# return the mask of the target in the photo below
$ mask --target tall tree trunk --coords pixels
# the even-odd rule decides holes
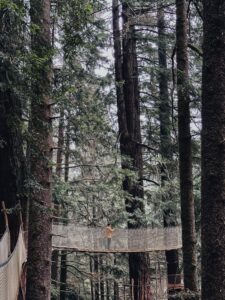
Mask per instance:
[[[32,30],[31,40],[32,44],[32,51],[34,59],[33,64],[33,71],[32,86],[33,94],[31,106],[31,125],[30,123],[32,141],[30,147],[30,175],[33,181],[31,188],[29,222],[28,247],[27,287],[27,294],[26,299],[30,300],[43,299],[50,300],[51,280],[51,216],[52,194],[52,172],[50,162],[52,155],[51,109],[51,84],[52,78],[50,20],[50,0],[41,1],[31,0],[30,4],[31,24],[37,30]]]
[[[122,6],[123,26],[123,39],[122,46],[123,52],[121,49],[119,22],[119,18],[118,1],[113,0],[113,23],[114,43],[115,65],[115,75],[117,87],[118,118],[120,139],[120,145],[122,160],[122,168],[134,171],[138,176],[138,182],[135,182],[128,176],[124,179],[123,188],[129,195],[126,199],[126,209],[130,216],[128,223],[129,228],[138,227],[142,225],[142,217],[137,216],[136,212],[142,212],[144,216],[144,207],[143,203],[135,198],[143,198],[143,191],[142,172],[143,167],[141,146],[140,111],[138,85],[138,76],[136,50],[136,43],[134,35],[134,26],[130,24],[131,11],[127,3],[123,2]],[[140,299],[150,299],[150,293],[144,288],[150,285],[149,263],[147,254],[141,253],[131,253],[129,257],[130,280],[134,280],[135,287],[134,292],[135,300]],[[123,90],[121,90],[121,83],[123,83]]]
[[[127,136],[126,141],[123,145],[125,148],[125,154],[129,159],[128,163],[126,160],[126,167],[137,173],[138,181],[134,182],[131,178],[126,177],[123,183],[123,189],[131,195],[126,198],[126,210],[131,216],[127,226],[130,228],[136,228],[143,226],[144,210],[144,204],[139,200],[144,198],[143,184],[142,180],[143,174],[142,150],[140,146],[141,142],[140,113],[140,109],[138,85],[138,71],[136,50],[135,29],[130,20],[132,13],[127,3],[122,3],[123,29],[123,42],[122,46],[123,50],[123,56],[122,71],[124,83],[123,86],[124,101],[125,105],[127,128]],[[150,280],[149,261],[149,257],[147,253],[131,253],[129,256],[129,269],[130,279],[134,284],[134,300],[143,299],[149,300],[152,296],[149,292]],[[140,218],[140,211],[142,215]]]
[[[108,277],[106,280],[106,300],[110,300],[110,283]]]
[[[98,257],[96,254],[94,257],[94,265],[95,281],[94,288],[95,294],[94,292],[95,296],[94,299],[96,300],[100,300],[100,296],[99,291],[100,291],[99,287],[100,289],[99,280],[99,264]]]
[[[213,0],[215,1],[203,0],[204,17],[203,22],[204,35],[203,50],[203,76],[202,109],[202,217],[201,221],[202,231],[202,299],[207,300],[222,300],[225,296],[225,212],[225,188],[224,184],[225,180],[225,86],[225,80],[224,76],[225,72],[225,1]]]
[[[180,182],[181,206],[182,236],[183,246],[184,286],[193,291],[197,291],[196,263],[196,244],[195,221],[193,189],[192,168],[192,153],[191,144],[190,121],[190,104],[188,75],[187,29],[186,0],[176,0],[176,12],[177,18],[176,27],[177,49],[177,78],[178,100],[178,129],[179,151],[179,160]]]
[[[113,0],[112,3],[113,25],[113,32],[114,46],[115,68],[116,93],[117,95],[117,109],[119,129],[120,139],[120,144],[121,154],[125,156],[125,153],[123,145],[125,142],[125,138],[127,134],[127,123],[126,118],[125,105],[123,95],[123,86],[122,63],[122,53],[121,36],[119,22],[119,17],[120,13],[119,6],[119,0]]]
[[[162,1],[159,1],[158,6],[158,48],[159,70],[159,88],[160,104],[159,108],[160,126],[161,155],[163,160],[161,168],[161,185],[165,186],[169,179],[168,176],[168,172],[171,170],[170,166],[173,159],[172,155],[171,134],[171,127],[170,100],[169,96],[168,85],[167,56],[166,38],[164,10]],[[179,272],[178,250],[172,250],[166,251],[167,271],[169,284],[180,283],[180,276],[176,274]],[[164,217],[164,227],[172,226],[176,225],[175,217],[175,213],[170,209],[165,209],[163,213]],[[167,202],[168,198],[164,196],[162,200],[165,204]]]
[[[90,255],[89,259],[90,269],[91,276],[90,280],[91,288],[91,300],[94,300],[94,294],[93,279],[93,265],[92,258]]]
[[[103,261],[104,263],[103,256],[101,255],[99,256],[100,270],[101,270],[100,277],[100,299],[103,300],[105,299],[105,291],[104,278],[103,273],[104,275],[104,268]]]
[[[64,110],[62,107],[60,110],[60,115],[58,131],[58,142],[57,146],[58,150],[57,149],[56,166],[56,174],[59,179],[60,179],[62,172],[62,165],[63,155],[64,137]]]
[[[114,280],[113,287],[114,292],[114,296],[113,300],[115,300],[119,299],[119,286],[116,280]],[[116,254],[114,254],[114,265],[115,267],[117,263]]]
[[[60,300],[65,300],[66,298],[67,280],[67,252],[66,250],[62,250],[61,253],[61,257],[60,274]]]
[[[66,299],[67,279],[67,252],[66,250],[62,250],[61,253],[61,257],[60,276],[60,300],[64,300]],[[70,122],[69,117],[70,119],[70,114],[69,114],[67,126],[66,131],[65,153],[65,169],[64,178],[65,182],[68,182],[69,178],[69,169],[70,149]]]
[[[64,112],[63,108],[61,108],[60,113],[60,117],[58,131],[58,140],[57,149],[58,147],[56,158],[56,175],[60,180],[62,173],[62,164],[63,156],[64,136]],[[52,283],[57,293],[59,286],[59,282],[58,284],[60,278],[59,274],[60,274],[59,268],[60,258],[60,254],[59,250],[53,250],[52,255]],[[58,203],[56,207],[55,206],[56,215],[58,215]],[[57,295],[53,297],[52,296],[53,300],[57,300],[58,299],[58,295]]]

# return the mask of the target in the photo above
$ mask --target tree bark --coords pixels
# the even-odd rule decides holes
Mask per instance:
[[[123,183],[123,188],[129,195],[126,200],[126,209],[130,216],[128,223],[128,228],[136,228],[143,226],[144,212],[144,203],[139,200],[144,198],[143,184],[142,180],[143,176],[143,169],[142,150],[140,146],[141,142],[140,113],[140,109],[138,83],[138,71],[136,49],[135,30],[134,26],[130,24],[131,11],[127,3],[122,3],[123,29],[123,42],[122,46],[123,50],[123,54],[122,73],[124,82],[123,87],[124,100],[126,115],[127,134],[126,141],[123,145],[125,149],[125,154],[130,160],[125,162],[125,167],[137,173],[137,181],[135,182],[127,176]],[[131,253],[129,256],[129,267],[130,281],[134,283],[134,300],[143,299],[149,300],[152,297],[149,291],[150,283],[149,258],[148,254],[144,253]]]
[[[63,156],[64,136],[64,111],[61,107],[60,112],[60,117],[58,131],[58,141],[57,145],[58,151],[57,149],[56,164],[56,175],[60,180],[62,173],[62,164]],[[52,255],[52,283],[57,292],[58,292],[59,286],[60,272],[59,268],[60,260],[60,251],[58,250],[53,250]],[[58,215],[58,203],[55,207],[56,215]],[[54,299],[52,300],[56,300],[59,298],[57,294],[56,296],[52,297]]]
[[[173,158],[172,152],[171,133],[172,123],[171,125],[170,102],[168,84],[167,54],[166,37],[166,28],[163,5],[162,1],[159,1],[158,6],[158,48],[159,70],[159,90],[160,104],[159,108],[160,128],[160,152],[162,157],[161,174],[161,182],[162,188],[169,181],[168,172],[171,172],[171,165]],[[167,270],[168,282],[169,284],[180,283],[179,265],[178,250],[171,250],[166,252]],[[164,227],[175,226],[176,224],[174,211],[170,209],[166,209],[163,211]],[[164,195],[162,200],[165,204],[169,197],[173,197],[170,195],[166,197]]]
[[[58,142],[57,146],[58,150],[57,149],[56,166],[56,174],[59,179],[60,179],[62,172],[62,165],[63,155],[64,137],[64,111],[62,107],[60,110],[60,117],[58,131]]]
[[[113,300],[119,299],[120,295],[119,297],[119,286],[117,281],[115,280],[114,279],[113,288],[114,296]],[[114,265],[116,266],[117,263],[116,254],[114,254]]]
[[[127,134],[127,125],[125,107],[124,99],[123,94],[123,86],[122,63],[122,53],[121,36],[119,22],[119,17],[120,13],[119,6],[119,1],[117,0],[113,0],[112,3],[113,25],[113,31],[114,47],[115,69],[116,92],[117,98],[117,110],[118,120],[120,139],[120,145],[121,155],[125,155],[123,147],[123,145],[125,142],[125,138]]]
[[[177,17],[176,26],[177,52],[177,78],[178,100],[178,130],[179,152],[180,189],[181,203],[182,238],[183,244],[183,255],[184,277],[184,282],[185,288],[195,291],[199,288],[197,287],[196,266],[196,244],[195,221],[193,189],[192,166],[192,153],[191,144],[190,121],[190,101],[188,84],[188,67],[187,36],[187,27],[186,4],[186,0],[176,0],[176,13]]]
[[[103,256],[104,255],[100,255],[99,257],[100,271],[101,272],[100,275],[100,299],[103,300],[105,299],[105,291],[104,278],[103,273],[104,275],[104,268],[103,261],[104,263]]]
[[[93,278],[93,268],[92,257],[90,256],[89,258],[90,262],[89,260],[90,267],[90,271],[91,275],[90,279],[91,289],[91,300],[94,300],[94,293]]]
[[[60,300],[64,300],[66,299],[67,279],[67,252],[66,250],[62,250],[61,253],[61,257],[60,276]],[[68,121],[66,131],[66,139],[65,144],[66,142],[65,149],[65,169],[64,178],[65,182],[68,182],[69,178],[69,168],[70,148],[70,120],[68,119]],[[70,113],[69,116],[68,118],[70,117]]]
[[[132,180],[129,176],[126,176],[123,182],[123,188],[128,194],[125,201],[126,209],[129,214],[128,227],[133,228],[143,225],[142,221],[144,214],[144,207],[143,202],[139,200],[144,197],[143,189],[142,174],[143,170],[142,153],[141,147],[140,110],[138,84],[138,74],[136,50],[136,43],[134,35],[134,26],[128,21],[132,14],[127,2],[122,2],[123,31],[122,40],[122,46],[120,39],[119,18],[118,1],[113,0],[113,22],[114,44],[115,66],[115,75],[117,87],[118,125],[119,123],[120,146],[122,161],[122,168],[135,172],[137,175],[137,181]],[[133,253],[129,255],[129,266],[130,280],[134,282],[134,294],[135,300],[142,299],[150,299],[150,294],[146,288],[150,286],[150,279],[148,255],[144,253]],[[123,90],[118,83],[122,83]]]
[[[225,1],[213,0],[215,1],[203,0],[203,28],[204,32],[203,49],[203,76],[202,99],[202,217],[201,221],[202,231],[202,299],[207,300],[220,300],[224,299],[225,291],[225,225],[225,188],[224,184],[225,180],[225,86],[225,41],[224,37],[225,33]]]
[[[32,52],[34,59],[32,67],[33,69],[32,87],[33,93],[31,105],[31,115],[30,134],[32,140],[30,146],[30,174],[32,181],[31,187],[29,221],[28,248],[27,285],[27,292],[26,299],[31,300],[50,300],[51,280],[51,216],[52,194],[52,171],[50,166],[50,162],[52,155],[51,109],[52,72],[51,53],[50,18],[50,0],[41,1],[33,0],[30,2],[31,8],[30,12],[31,18],[31,26],[37,30],[32,30],[31,38],[32,46]]]
[[[94,257],[94,268],[95,278],[94,289],[95,293],[94,291],[95,296],[94,299],[96,300],[100,300],[100,291],[99,276],[99,264],[98,257],[96,254]]]

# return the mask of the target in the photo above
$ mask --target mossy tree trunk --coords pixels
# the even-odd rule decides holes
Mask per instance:
[[[32,63],[32,90],[33,92],[31,106],[30,134],[31,138],[30,149],[30,167],[31,185],[29,221],[28,246],[27,288],[26,300],[49,300],[51,288],[51,257],[52,251],[51,242],[52,186],[52,172],[51,168],[52,148],[51,110],[52,72],[52,65],[51,58],[52,54],[50,28],[50,0],[45,0],[41,1],[35,0],[31,0],[30,4],[31,28],[31,47],[33,60]]]

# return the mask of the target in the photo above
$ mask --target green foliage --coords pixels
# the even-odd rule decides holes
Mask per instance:
[[[0,30],[0,88],[2,92],[8,89],[21,101],[21,114],[19,118],[9,117],[10,125],[23,131],[24,149],[29,158],[29,148],[25,145],[34,138],[27,133],[30,113],[30,99],[36,96],[31,87],[34,79],[39,76],[54,54],[54,78],[53,95],[54,109],[53,134],[57,145],[60,112],[63,111],[63,120],[64,142],[62,149],[61,177],[54,176],[53,201],[60,207],[62,216],[72,218],[80,224],[103,226],[109,221],[116,227],[126,227],[128,217],[144,217],[138,209],[132,216],[125,211],[125,199],[131,197],[123,191],[122,184],[125,177],[134,182],[138,181],[137,173],[128,169],[121,169],[121,161],[126,161],[128,166],[132,163],[128,157],[121,157],[119,146],[115,86],[123,86],[124,81],[114,83],[114,64],[112,57],[111,7],[107,1],[81,0],[60,1],[52,14],[55,22],[54,51],[47,46],[39,53],[30,52],[31,35],[40,34],[40,27],[36,24],[29,24],[28,9],[22,1],[0,0],[0,16],[3,21]],[[171,74],[172,62],[168,58],[168,68],[164,70],[158,66],[158,42],[157,24],[153,22],[150,26],[138,25],[136,35],[139,69],[139,81],[141,104],[141,126],[143,143],[147,146],[142,148],[144,163],[144,199],[134,199],[143,203],[146,209],[144,224],[151,226],[163,226],[163,212],[170,211],[174,213],[167,214],[168,222],[180,223],[177,129],[177,95],[174,79]],[[190,89],[192,122],[194,190],[196,203],[196,223],[198,231],[200,227],[200,117],[201,79],[199,75],[202,67],[201,57],[190,49],[190,81],[186,87]],[[164,158],[161,152],[160,129],[160,104],[158,78],[160,73],[168,74],[170,122],[168,129],[171,133],[171,162]],[[174,35],[175,31],[174,1],[163,1],[166,8],[166,19],[167,25],[165,39],[167,47],[167,58],[171,57],[175,43]],[[89,257],[82,255],[72,256],[73,275],[77,280],[84,283],[85,288],[89,289],[90,285],[87,273]],[[202,41],[202,23],[191,1],[189,40],[200,49]],[[127,276],[127,257],[120,256],[115,266],[106,265],[103,271],[105,276],[119,281]],[[128,1],[136,19],[140,19],[142,9],[148,9],[152,18],[156,18],[156,1]],[[40,186],[35,179],[29,178],[26,188],[39,191]],[[69,151],[69,180],[65,183],[65,153]],[[163,166],[167,181],[161,185],[162,168]],[[55,170],[56,149],[53,153],[52,168]],[[66,149],[66,140],[69,135],[69,149]],[[4,146],[4,141],[0,140],[0,147]]]

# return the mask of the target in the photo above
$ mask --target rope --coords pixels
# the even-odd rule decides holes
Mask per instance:
[[[4,263],[8,259],[10,252],[10,235],[9,228],[7,227],[0,241],[0,264]]]
[[[77,251],[90,252],[145,252],[178,249],[182,248],[181,227],[155,228],[148,228],[128,229],[114,228],[110,244],[105,233],[105,228],[99,227],[76,226],[75,224],[53,224],[53,248],[66,249],[73,249]]]
[[[19,288],[20,281],[23,265],[25,263],[26,259],[26,251],[24,241],[22,228],[20,228],[20,230],[18,238],[17,243],[12,253],[6,261],[0,264],[0,299],[9,300],[17,300]],[[0,244],[0,249],[1,247],[1,242]]]

